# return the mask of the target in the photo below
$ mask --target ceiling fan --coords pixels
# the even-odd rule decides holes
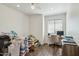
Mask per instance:
[[[38,6],[38,3],[31,3],[31,9],[34,9],[32,10],[36,9],[41,10],[40,6]]]

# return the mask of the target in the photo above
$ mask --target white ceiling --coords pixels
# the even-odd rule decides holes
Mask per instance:
[[[59,13],[63,13],[67,11],[69,4],[70,3],[35,3],[34,6],[36,7],[33,11],[31,8],[31,3],[4,3],[3,5],[5,5],[11,8],[13,8],[24,13],[29,14],[42,14],[46,15]],[[15,7],[19,4],[21,6],[19,7]]]

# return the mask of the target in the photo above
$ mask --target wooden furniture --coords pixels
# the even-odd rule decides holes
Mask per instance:
[[[62,39],[63,38],[57,35],[51,35],[50,40],[52,43],[52,44],[61,45],[62,43],[61,39],[62,41]]]
[[[79,47],[77,45],[69,44],[64,44],[63,46],[62,55],[65,56],[79,56]]]

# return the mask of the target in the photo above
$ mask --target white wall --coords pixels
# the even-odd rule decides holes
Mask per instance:
[[[12,30],[16,31],[18,34],[23,35],[21,34],[26,35],[24,34],[29,35],[29,33],[34,35],[42,44],[43,42],[43,15],[32,15],[28,16],[14,9],[7,7],[3,5],[0,5],[0,33],[3,32],[10,32]]]
[[[30,18],[30,29],[29,27],[30,31],[30,34],[34,35],[41,43],[42,45],[43,43],[43,16],[41,15],[32,15],[28,18]]]
[[[79,6],[78,8],[79,4],[71,4],[69,9],[67,13],[67,23],[66,21],[67,26],[66,24],[67,35],[70,35],[74,37],[74,39],[78,44],[79,46]]]
[[[17,33],[22,35],[23,34],[28,34],[29,32],[29,17],[26,15],[14,9],[9,8],[3,5],[0,5],[0,33],[3,32],[10,32],[12,30],[16,31]]]

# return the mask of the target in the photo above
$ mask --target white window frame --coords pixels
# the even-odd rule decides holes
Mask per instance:
[[[56,32],[56,27],[55,23],[56,25],[56,20],[62,20],[62,30],[60,31],[63,31],[63,19],[50,19],[52,20],[48,20],[48,23],[50,21],[54,21],[54,33],[50,33],[52,34],[56,34],[57,30]],[[49,33],[49,30],[48,31]]]

